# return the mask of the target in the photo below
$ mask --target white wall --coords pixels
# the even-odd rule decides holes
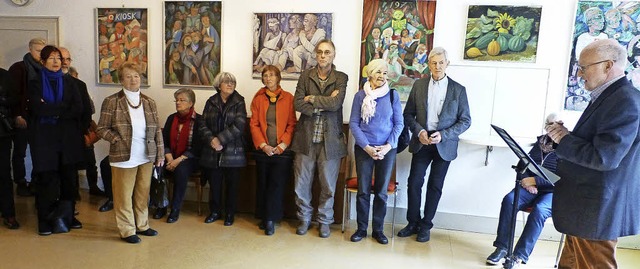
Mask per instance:
[[[359,49],[361,30],[362,0],[351,1],[339,0],[294,0],[235,0],[223,1],[222,46],[222,70],[234,73],[238,79],[237,90],[250,101],[254,93],[261,85],[261,81],[251,79],[251,25],[253,12],[330,12],[334,15],[333,39],[337,48],[335,63],[338,69],[347,73],[350,78],[344,112],[347,119],[358,77]],[[33,0],[27,7],[16,7],[8,1],[0,1],[0,16],[60,16],[60,44],[70,49],[74,60],[73,65],[79,69],[81,79],[86,82],[98,107],[103,98],[117,91],[118,87],[96,85],[95,7],[140,7],[149,9],[149,59],[150,87],[142,91],[154,98],[159,105],[161,120],[174,111],[172,92],[176,89],[162,86],[162,50],[163,0],[137,1],[97,0]],[[516,0],[440,0],[437,7],[434,42],[436,46],[442,46],[449,50],[451,64],[462,65],[506,66],[545,68],[550,70],[550,80],[547,101],[546,112],[561,111],[567,67],[576,1],[540,0],[517,1],[519,5],[543,5],[539,39],[537,62],[533,64],[466,62],[462,61],[468,4],[510,5]],[[486,147],[478,145],[460,144],[458,159],[451,164],[439,210],[440,212],[473,216],[496,218],[502,196],[512,188],[514,173],[509,167],[516,162],[515,156],[506,148],[495,148],[490,155],[488,167],[484,165]],[[398,176],[402,189],[406,190],[406,178],[409,170],[410,154],[405,152],[398,156]],[[205,99],[212,95],[212,90],[198,90],[196,109],[201,110]],[[96,150],[97,158],[105,157],[107,146],[105,142],[99,142]],[[296,81],[282,81],[283,88],[291,92],[295,90]],[[565,114],[565,122],[571,123],[577,119],[577,114]],[[406,192],[402,191],[399,207],[406,207]],[[512,102],[522,102],[522,107],[526,110],[526,103],[518,99]]]

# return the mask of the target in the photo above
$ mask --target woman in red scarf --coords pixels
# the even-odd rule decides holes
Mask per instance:
[[[291,177],[293,154],[288,148],[290,144],[296,122],[296,117],[293,104],[293,95],[280,87],[281,74],[278,68],[272,65],[267,65],[262,72],[262,81],[265,86],[256,93],[251,105],[252,116],[250,122],[250,129],[254,145],[257,150],[256,157],[258,183],[256,193],[257,214],[261,219],[260,228],[265,230],[265,235],[272,235],[275,231],[274,222],[281,220],[283,213],[283,195],[285,184]]]
[[[170,204],[171,210],[166,223],[172,223],[178,220],[180,211],[184,198],[189,177],[198,167],[199,148],[201,143],[198,133],[198,121],[201,116],[194,111],[195,93],[190,88],[181,88],[174,93],[176,108],[177,112],[168,116],[163,131],[163,137],[165,148],[166,170],[168,174],[173,174],[174,183],[173,186],[173,196]],[[167,207],[157,209],[153,217],[155,219],[160,219],[167,213]]]

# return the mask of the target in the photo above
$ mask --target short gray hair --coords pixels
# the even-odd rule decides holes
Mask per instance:
[[[436,47],[432,49],[428,56],[428,61],[430,61],[433,56],[439,55],[443,55],[446,61],[447,60],[448,62],[448,54],[446,50],[444,48],[440,47]]]
[[[228,72],[221,72],[214,78],[213,85],[213,86],[216,91],[219,91],[220,85],[221,83],[226,82],[231,82],[235,84],[236,84],[236,79],[234,75]]]
[[[177,98],[179,95],[184,94],[189,100],[191,102],[195,104],[196,100],[196,98],[195,94],[193,90],[189,88],[179,88],[174,94],[174,98]]]
[[[555,122],[559,120],[560,120],[560,118],[558,114],[554,112],[548,115],[545,120],[545,124],[550,124]]]
[[[367,75],[370,79],[374,73],[383,68],[385,68],[386,70],[387,65],[386,61],[382,59],[373,59],[375,60],[371,60],[367,66]]]
[[[614,61],[614,66],[625,70],[627,58],[626,49],[619,44],[615,39],[604,39],[595,41],[586,46],[582,54],[587,53],[594,53],[602,57],[606,60],[610,60]]]

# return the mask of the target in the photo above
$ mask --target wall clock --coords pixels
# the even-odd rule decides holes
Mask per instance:
[[[23,6],[29,3],[32,0],[11,0],[14,4],[19,6]]]

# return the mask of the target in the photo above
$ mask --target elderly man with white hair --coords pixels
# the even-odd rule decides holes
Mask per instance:
[[[578,74],[584,81],[585,89],[590,92],[591,100],[571,132],[559,122],[546,127],[548,134],[557,145],[555,151],[559,159],[557,173],[562,179],[555,184],[552,215],[555,228],[567,236],[558,268],[618,268],[615,254],[618,237],[640,234],[640,157],[640,93],[625,77],[626,56],[625,49],[614,39],[594,41],[582,50],[578,63]]]
[[[446,69],[449,63],[446,50],[440,47],[436,47],[428,55],[428,66],[432,76],[417,80],[412,88],[404,110],[404,123],[413,134],[408,148],[412,155],[411,167],[408,182],[408,200],[407,217],[408,225],[398,233],[398,237],[407,237],[417,233],[416,242],[426,242],[430,240],[430,230],[433,226],[433,220],[442,193],[445,177],[450,164],[457,156],[457,151],[459,136],[470,127],[471,121],[469,106],[465,87],[447,76]],[[420,214],[422,192],[426,171],[431,164],[427,185],[427,192],[424,207],[424,216]]]
[[[371,189],[373,188],[374,197],[373,210],[373,229],[372,236],[379,244],[387,244],[388,240],[383,233],[383,226],[386,213],[387,189],[395,161],[398,138],[404,127],[402,111],[398,93],[389,87],[387,80],[387,63],[382,59],[374,59],[367,65],[368,75],[368,80],[361,91],[357,92],[354,98],[349,125],[356,144],[354,150],[358,182],[357,205],[357,230],[351,237],[351,241],[358,242],[367,236],[367,231]],[[376,179],[372,187],[372,178]]]

